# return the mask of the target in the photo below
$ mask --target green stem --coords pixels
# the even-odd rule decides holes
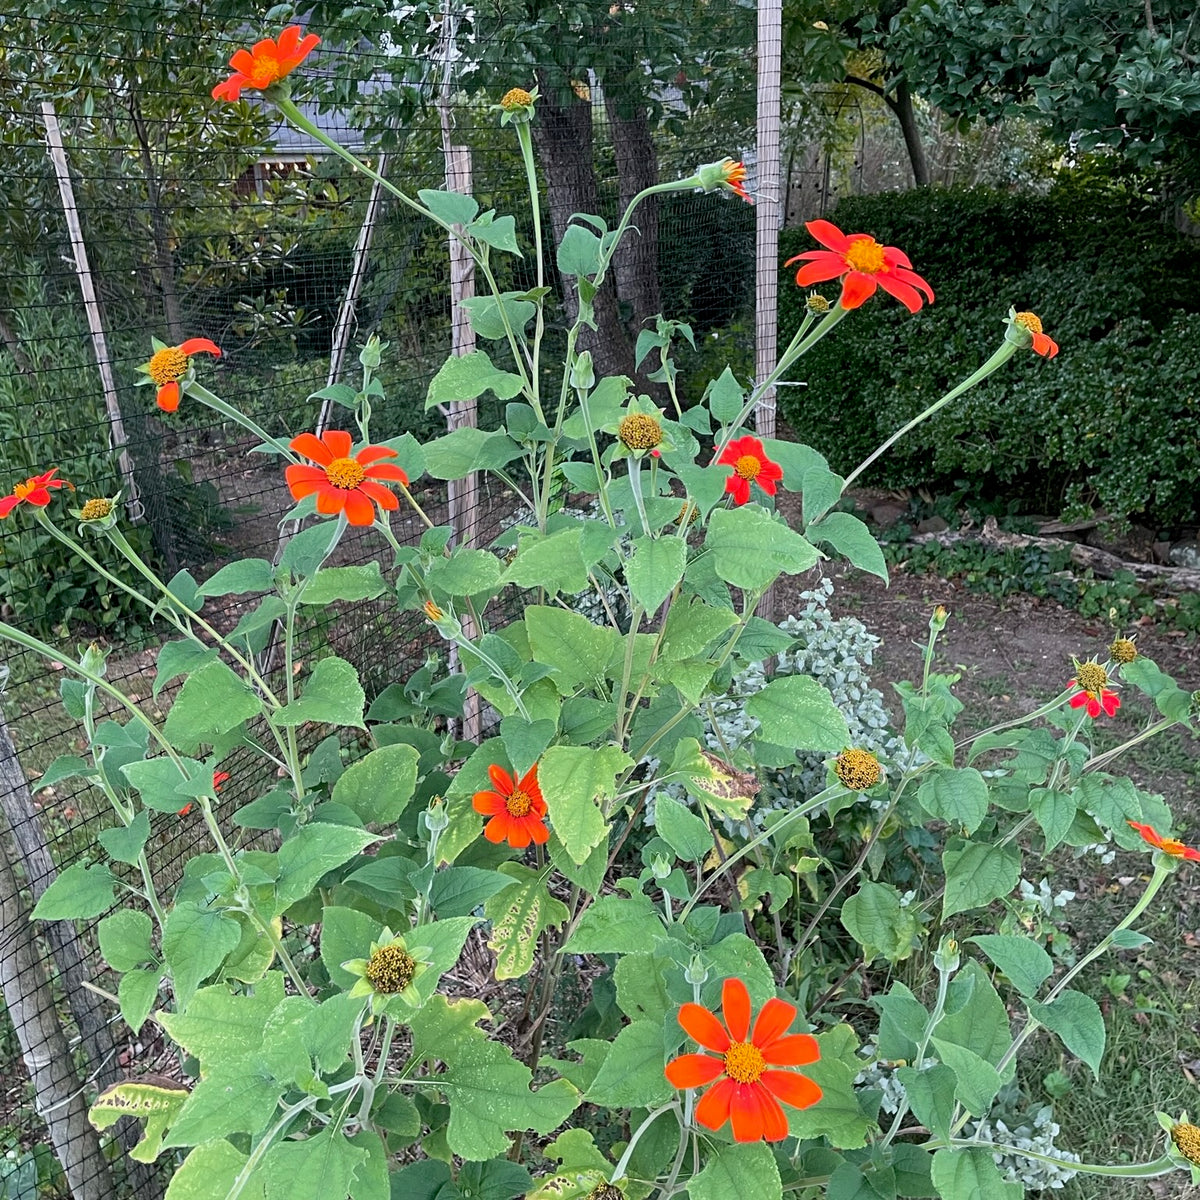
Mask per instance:
[[[208,407],[239,424],[274,449],[292,465],[301,462],[296,454],[286,445],[268,433],[254,421],[201,385],[193,381],[186,385],[187,396],[197,399]]]
[[[1136,736],[1107,751],[1088,760],[1081,769],[1081,773],[1097,770],[1134,746],[1179,723],[1175,718],[1162,718]]]
[[[946,405],[989,376],[1015,354],[1020,347],[1015,343],[1006,339],[1001,346],[979,369],[907,423],[877,448],[847,476],[842,486],[843,494],[853,482],[893,445],[914,428],[933,415]]]
[[[648,537],[652,537],[647,517],[642,491],[641,472],[641,458],[636,454],[632,454],[629,459],[629,477],[636,507],[644,535]]]
[[[641,1138],[653,1123],[666,1112],[674,1110],[678,1115],[679,1103],[677,1098],[650,1111],[632,1135],[621,1157],[610,1176],[610,1182],[614,1184],[625,1176],[634,1151]],[[681,1137],[685,1135],[681,1124]]]
[[[999,1154],[1013,1154],[1075,1172],[1113,1177],[1134,1178],[1152,1178],[1168,1174],[1179,1169],[1168,1154],[1150,1162],[1120,1166],[1107,1164],[1077,1162],[1020,1148],[1006,1144],[977,1141],[972,1139],[952,1138],[924,1143],[927,1150],[948,1149],[980,1149]]]
[[[543,237],[539,190],[530,128],[528,122],[516,122],[516,131],[526,175],[533,225],[535,248],[536,288],[540,290],[544,285],[544,260]],[[531,398],[536,412],[540,412],[540,351],[544,330],[544,296],[539,294],[536,304],[536,317],[531,366]]]

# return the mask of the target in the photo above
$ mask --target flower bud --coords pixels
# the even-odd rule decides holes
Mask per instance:
[[[428,830],[432,833],[440,833],[448,827],[449,817],[446,804],[443,798],[435,795],[423,815],[424,822]]]
[[[948,936],[943,938],[934,956],[934,965],[939,972],[948,973],[956,971],[961,963],[961,956],[959,952],[959,943],[952,937]]]
[[[365,369],[374,371],[380,367],[383,349],[386,348],[387,343],[382,342],[378,336],[372,335],[367,341],[360,352],[359,359],[360,363]]]
[[[700,955],[693,955],[685,972],[685,981],[695,987],[701,987],[707,981],[709,973]]]
[[[946,626],[948,619],[948,611],[943,605],[939,604],[934,609],[930,619],[929,626],[931,632],[940,633]]]

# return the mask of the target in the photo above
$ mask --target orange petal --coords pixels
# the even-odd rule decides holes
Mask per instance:
[[[779,1066],[801,1066],[817,1061],[821,1055],[816,1039],[807,1033],[780,1038],[765,1046],[759,1046],[766,1062]]]
[[[344,458],[350,455],[352,444],[351,435],[347,432],[339,430],[327,430],[322,436],[322,440],[334,458]]]
[[[839,256],[826,251],[820,259],[807,263],[799,268],[796,275],[796,284],[801,287],[807,287],[839,277],[846,273],[847,269],[845,262]]]
[[[489,776],[497,789],[504,797],[511,794],[515,787],[513,779],[505,769],[498,764],[493,764],[488,767]]]
[[[730,1038],[735,1042],[746,1042],[749,1029],[751,1006],[748,990],[743,982],[735,977],[724,980],[722,992],[722,1013]]]
[[[519,849],[524,849],[528,847],[532,839],[532,834],[523,821],[509,818],[507,838],[509,846]]]
[[[755,1023],[751,1041],[762,1051],[787,1031],[797,1015],[797,1009],[794,1005],[773,996],[764,1006]]]
[[[775,1096],[759,1082],[749,1086],[754,1088],[761,1115],[763,1128],[763,1137],[768,1141],[780,1141],[788,1136],[788,1124],[786,1115]]]
[[[812,237],[830,250],[839,253],[845,253],[849,246],[852,239],[846,235],[836,226],[827,220],[819,219],[806,223],[806,228]]]
[[[738,1086],[735,1081],[729,1078],[724,1078],[703,1094],[696,1105],[695,1118],[699,1123],[712,1130],[719,1130],[729,1118],[732,1099]]]
[[[360,465],[366,466],[386,458],[395,457],[397,452],[385,446],[369,445],[360,450],[356,457]]]
[[[764,1137],[766,1126],[766,1118],[759,1094],[760,1089],[755,1084],[740,1084],[735,1087],[730,1103],[730,1114],[735,1142],[751,1142],[760,1140]]]
[[[767,1070],[762,1073],[759,1082],[780,1100],[794,1107],[803,1109],[811,1106],[822,1098],[822,1090],[815,1082],[803,1075],[793,1072]]]
[[[358,487],[358,491],[364,494],[377,504],[382,509],[393,512],[399,508],[399,500],[394,494],[381,484],[376,483],[367,478]]]
[[[922,306],[921,296],[913,286],[900,280],[893,275],[882,272],[875,277],[878,283],[884,290],[902,303],[913,313],[919,311]]]
[[[532,816],[528,816],[522,819],[522,824],[529,835],[534,844],[541,845],[547,843],[549,836],[549,829],[541,819]]]
[[[163,411],[172,412],[177,410],[180,402],[181,390],[178,381],[172,381],[162,386],[157,393],[157,404]]]
[[[324,442],[311,433],[303,433],[293,438],[289,445],[292,450],[317,463],[326,466],[332,463],[335,456],[331,454]]]
[[[491,842],[498,844],[506,839],[509,830],[510,820],[506,812],[494,816],[485,826],[483,832],[486,839]]]
[[[714,1014],[699,1004],[689,1002],[682,1005],[677,1017],[679,1024],[693,1041],[719,1054],[723,1054],[730,1049],[731,1041],[724,1027]]]
[[[254,70],[256,63],[253,55],[247,48],[239,48],[229,60],[229,64],[235,71],[248,74]]]
[[[316,494],[317,498],[316,507],[318,512],[324,515],[335,515],[340,513],[344,510],[347,497],[350,493],[325,483],[318,488]]]
[[[190,356],[200,352],[208,353],[216,357],[220,357],[222,352],[217,345],[208,338],[190,338],[181,343],[178,349],[186,355]]]
[[[518,789],[522,791],[535,800],[543,799],[538,779],[536,762],[524,776],[517,785]]]
[[[352,489],[345,492],[344,510],[349,524],[358,527],[364,527],[372,525],[375,520],[376,510],[369,497],[360,489]]]
[[[400,483],[407,486],[409,480],[405,471],[397,465],[389,463],[376,463],[365,468],[366,477]],[[359,458],[360,464],[362,460],[361,454]]]
[[[851,310],[861,306],[876,290],[877,285],[875,278],[858,272],[852,272],[844,279],[840,302],[843,309]]]
[[[666,1078],[675,1088],[688,1089],[704,1086],[721,1076],[724,1071],[724,1062],[720,1059],[701,1054],[689,1054],[680,1057],[667,1064],[665,1071]],[[724,1116],[718,1125],[724,1121]]]
[[[472,804],[475,811],[483,815],[493,816],[507,811],[505,798],[494,792],[485,790],[473,794]]]

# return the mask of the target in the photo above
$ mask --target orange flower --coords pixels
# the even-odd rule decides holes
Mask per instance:
[[[59,468],[53,468],[46,473],[29,478],[25,481],[15,485],[11,494],[0,499],[0,518],[6,518],[16,506],[22,503],[28,503],[40,508],[46,507],[51,501],[51,489],[74,487],[66,481],[54,478]]]
[[[217,345],[208,338],[190,338],[174,348],[155,342],[155,351],[148,363],[139,368],[157,387],[157,404],[163,411],[172,412],[177,411],[181,396],[180,381],[187,375],[190,365],[190,356],[203,351],[217,358],[223,353]]]
[[[1190,847],[1175,839],[1161,837],[1150,825],[1129,821],[1129,825],[1136,830],[1148,844],[1168,855],[1194,861],[1200,861],[1200,850]]]
[[[723,181],[726,186],[748,203],[755,203],[752,198],[745,189],[744,182],[747,176],[747,169],[741,161],[736,161],[726,158],[722,164],[723,172]]]
[[[804,260],[796,275],[796,284],[806,288],[823,281],[839,278],[843,280],[840,304],[843,309],[854,309],[862,305],[880,287],[899,300],[912,312],[918,311],[923,304],[920,292],[924,292],[930,303],[934,302],[934,294],[929,284],[914,272],[908,256],[895,247],[881,245],[870,235],[859,233],[847,235],[827,220],[815,220],[805,225],[813,237],[828,249],[803,253],[786,261],[785,266]]]
[[[315,492],[317,512],[329,515],[344,512],[350,525],[369,526],[376,520],[372,501],[384,510],[393,511],[400,505],[397,497],[377,480],[386,480],[408,485],[408,476],[398,465],[378,461],[396,455],[395,451],[384,446],[366,445],[351,457],[352,439],[349,433],[342,431],[326,431],[320,439],[309,433],[299,435],[291,441],[290,448],[320,466],[289,465],[284,472],[293,498],[299,500]]]
[[[1054,357],[1059,351],[1058,344],[1043,332],[1043,326],[1040,319],[1036,314],[1027,311],[1014,314],[1012,318],[1014,323],[1028,331],[1032,337],[1032,348],[1034,352],[1049,359]]]
[[[212,781],[214,791],[219,793],[223,784],[231,777],[229,772],[214,770]],[[189,802],[178,811],[179,816],[186,816],[191,810],[193,806],[193,802]]]
[[[798,1013],[794,1005],[773,997],[763,1006],[748,1040],[752,1004],[744,982],[733,977],[724,981],[722,996],[723,1025],[714,1014],[697,1003],[684,1003],[678,1015],[679,1023],[693,1040],[721,1057],[699,1054],[682,1055],[665,1066],[666,1077],[674,1087],[690,1090],[720,1080],[702,1096],[694,1109],[697,1121],[715,1131],[731,1118],[735,1142],[778,1141],[788,1136],[787,1118],[778,1101],[803,1109],[822,1099],[822,1090],[816,1083],[797,1072],[774,1070],[770,1066],[803,1066],[819,1060],[817,1040],[807,1034],[784,1036]]]
[[[537,763],[518,781],[499,765],[494,764],[489,767],[489,775],[496,789],[477,792],[473,797],[473,806],[476,811],[492,818],[484,827],[484,837],[495,844],[505,840],[514,848],[523,849],[532,842],[543,845],[548,839],[549,832],[544,819],[548,809],[537,779]]]
[[[282,31],[277,42],[270,38],[261,39],[252,49],[239,48],[231,57],[230,64],[235,73],[214,87],[212,93],[213,99],[237,102],[244,88],[265,90],[298,67],[321,40],[318,36],[311,33],[300,39],[300,25],[290,25]]]
[[[748,502],[750,495],[750,483],[755,481],[766,494],[774,496],[776,492],[776,483],[783,478],[782,468],[768,458],[760,440],[749,435],[731,442],[717,460],[718,464],[731,466],[733,470],[725,485],[725,491],[732,496],[735,504],[740,506]]]

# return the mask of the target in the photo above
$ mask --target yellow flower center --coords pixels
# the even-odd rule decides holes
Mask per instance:
[[[35,483],[31,480],[23,483],[17,483],[13,489],[13,495],[19,499],[23,499],[36,489]]]
[[[429,619],[434,622],[438,622],[442,620],[444,616],[443,611],[431,600],[424,603],[424,612]]]
[[[744,1084],[757,1082],[766,1066],[762,1053],[756,1046],[748,1042],[739,1042],[732,1045],[724,1056],[725,1073],[736,1082]]]
[[[529,814],[533,808],[533,799],[525,792],[519,789],[514,791],[507,797],[506,806],[509,816],[518,817],[523,817]]]
[[[589,1193],[585,1200],[625,1200],[624,1194],[618,1187],[606,1182],[601,1182]]]
[[[247,75],[249,86],[260,90],[265,89],[288,73],[279,60],[261,53],[256,53],[254,64],[251,70]]]
[[[739,456],[734,465],[734,472],[741,478],[748,481],[754,481],[762,468],[762,462],[756,455],[748,455]]]
[[[166,347],[155,352],[148,364],[148,372],[154,383],[160,387],[166,384],[177,381],[185,375],[188,367],[188,356],[176,347]]]
[[[865,750],[852,748],[842,752],[835,760],[834,773],[843,786],[852,791],[865,791],[879,783],[883,774],[881,766],[875,756]]]
[[[371,956],[365,969],[365,977],[377,993],[390,995],[402,992],[412,981],[415,975],[417,962],[402,946],[393,944],[378,948]]]
[[[1172,856],[1183,857],[1186,848],[1185,844],[1177,840],[1167,838],[1162,840],[1159,848],[1162,852]]]
[[[1043,326],[1041,320],[1036,314],[1027,311],[1016,314],[1014,319],[1016,323],[1034,334],[1043,332]]]
[[[1194,1164],[1200,1165],[1200,1128],[1189,1123],[1175,1125],[1171,1131],[1171,1138],[1180,1154]]]
[[[639,413],[633,413],[622,418],[618,425],[617,435],[620,441],[630,449],[653,449],[662,442],[662,430],[658,421],[650,415]]]
[[[1076,676],[1078,686],[1085,691],[1099,696],[1109,681],[1108,676],[1104,668],[1097,663],[1090,661],[1079,665]]]
[[[527,90],[517,87],[513,87],[501,98],[500,106],[507,111],[532,104],[533,100],[532,96]]]
[[[1137,656],[1136,644],[1129,638],[1116,638],[1109,647],[1109,655],[1116,663],[1125,664],[1132,662]]]
[[[112,502],[106,498],[94,498],[88,500],[83,506],[80,512],[80,519],[84,521],[91,521],[100,520],[108,516],[112,510]]]
[[[366,473],[364,467],[354,458],[337,458],[325,468],[326,475],[330,484],[336,487],[349,490],[355,488],[361,484],[365,478]]]
[[[872,238],[861,238],[853,241],[843,256],[846,263],[852,270],[867,274],[876,274],[884,270],[886,265],[883,246]]]

